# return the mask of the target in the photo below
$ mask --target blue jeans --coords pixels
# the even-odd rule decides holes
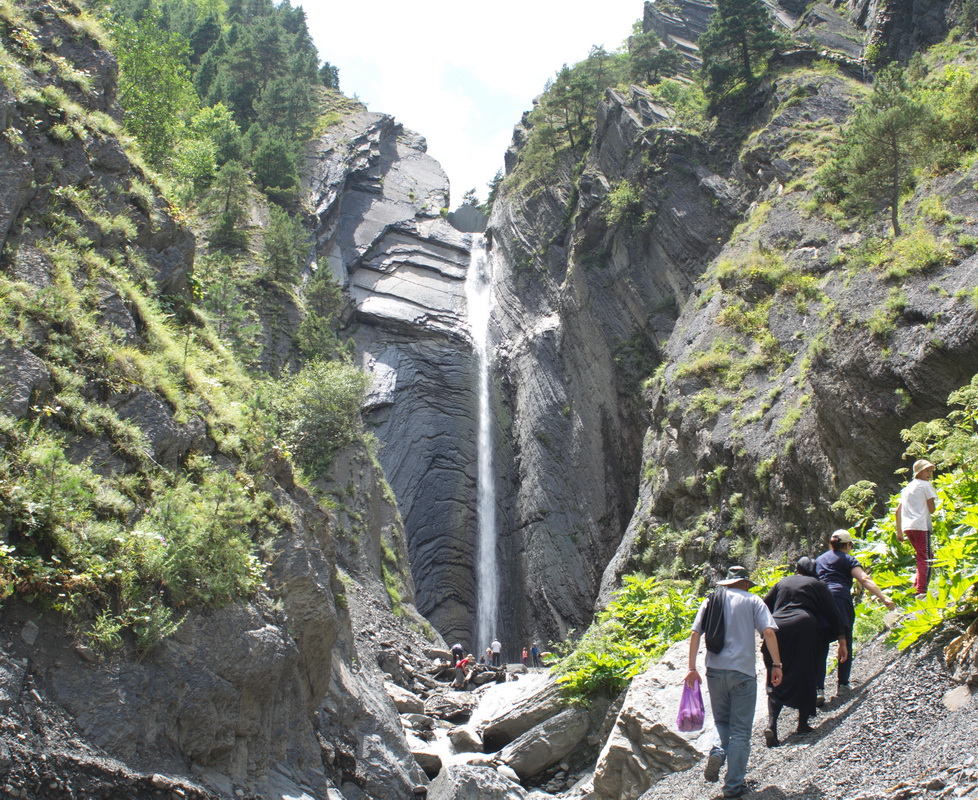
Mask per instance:
[[[723,791],[725,795],[734,794],[743,786],[746,773],[757,693],[757,683],[756,678],[737,671],[707,668],[707,682],[717,738],[710,755],[718,754],[726,760],[727,768]]]

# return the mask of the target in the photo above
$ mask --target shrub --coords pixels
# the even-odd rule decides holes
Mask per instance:
[[[570,697],[581,699],[598,694],[616,696],[649,661],[658,657],[673,643],[687,634],[699,604],[690,584],[683,582],[663,582],[641,575],[626,575],[622,588],[608,608],[597,615],[596,622],[586,634],[568,647],[554,668],[559,683]]]
[[[269,385],[270,402],[277,431],[300,465],[313,476],[320,475],[328,469],[337,451],[358,440],[362,433],[361,411],[368,382],[366,374],[352,365],[327,361],[313,361],[305,366],[298,374]]]
[[[912,550],[897,541],[894,516],[900,495],[890,497],[885,515],[874,520],[865,534],[860,552],[873,561],[873,578],[880,587],[888,590],[907,613],[888,638],[901,649],[909,647],[947,619],[978,614],[978,598],[975,588],[978,583],[978,479],[973,466],[978,455],[978,379],[977,375],[968,385],[950,395],[948,403],[957,407],[944,418],[919,423],[901,433],[908,445],[905,456],[909,461],[925,456],[942,470],[933,481],[938,498],[933,521],[934,564],[928,595],[916,598],[909,576],[914,564]],[[871,487],[853,488],[848,502],[855,497],[860,508],[869,508],[867,492]],[[867,609],[859,609],[857,618]]]

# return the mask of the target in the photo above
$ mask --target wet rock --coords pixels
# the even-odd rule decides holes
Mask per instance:
[[[524,800],[528,794],[519,785],[501,776],[496,770],[490,767],[464,766],[447,766],[428,786],[428,800],[469,800],[474,797],[483,800]]]
[[[572,708],[565,710],[532,728],[505,747],[498,755],[499,760],[511,768],[523,779],[531,778],[559,761],[581,743],[587,733],[590,722],[588,713],[583,709]]]

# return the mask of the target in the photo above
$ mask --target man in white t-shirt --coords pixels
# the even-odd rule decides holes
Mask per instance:
[[[929,580],[930,564],[933,558],[931,543],[932,522],[931,516],[936,506],[936,493],[931,483],[935,468],[932,463],[924,459],[919,459],[913,465],[914,477],[901,492],[900,502],[896,511],[896,533],[899,541],[909,540],[915,551],[917,573],[914,584],[918,596],[926,594]]]
[[[728,764],[722,793],[725,798],[739,798],[748,792],[745,779],[750,749],[750,738],[756,704],[757,684],[755,665],[757,649],[755,631],[762,635],[772,659],[771,683],[777,687],[782,681],[782,664],[776,636],[777,625],[771,613],[760,597],[747,591],[753,584],[744,566],[732,566],[719,584],[725,586],[723,648],[718,652],[706,651],[707,684],[717,737],[706,762],[704,776],[707,781],[717,781],[724,761]],[[686,684],[692,688],[700,678],[696,665],[700,639],[704,631],[704,618],[708,600],[703,602],[693,623],[689,649],[689,670],[685,678]]]
[[[494,639],[491,644],[490,647],[492,655],[492,665],[496,667],[501,666],[501,644],[498,639]]]

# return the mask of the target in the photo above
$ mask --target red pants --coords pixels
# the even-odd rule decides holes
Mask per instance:
[[[914,584],[916,594],[926,594],[928,585],[930,561],[933,557],[930,544],[928,531],[918,530],[907,530],[903,532],[913,546],[915,551],[917,573]]]

